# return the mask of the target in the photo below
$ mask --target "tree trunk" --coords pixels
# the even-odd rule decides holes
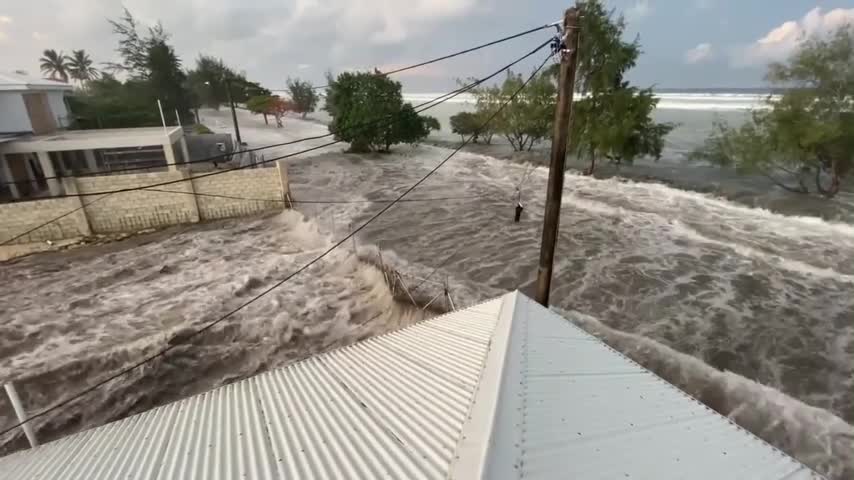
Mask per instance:
[[[827,198],[833,198],[838,193],[840,186],[840,181],[837,169],[837,162],[835,159],[831,161],[830,169],[831,179],[831,184],[829,188],[825,189],[821,182],[821,174],[822,170],[820,166],[816,168],[815,181],[816,187],[820,194],[821,194]]]
[[[267,114],[265,113],[263,113],[263,117],[265,122],[265,125],[269,125],[268,118]]]
[[[595,168],[596,164],[595,163],[595,150],[591,147],[589,151],[590,165],[583,173],[583,175],[593,175]]]

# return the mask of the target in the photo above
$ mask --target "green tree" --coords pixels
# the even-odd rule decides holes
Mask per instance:
[[[190,95],[185,87],[186,75],[181,67],[181,62],[175,53],[173,48],[164,41],[160,40],[149,45],[147,55],[147,83],[153,97],[160,100],[164,111],[170,114],[177,111],[185,123],[193,118],[189,111],[190,105]]]
[[[355,152],[381,151],[387,152],[392,145],[399,143],[414,143],[426,137],[432,127],[437,127],[439,122],[418,115],[410,104],[402,102],[401,84],[377,72],[373,73],[361,72],[347,72],[341,74],[336,78],[329,77],[325,109],[332,118],[329,128],[336,138],[350,143],[350,151]]]
[[[107,64],[109,69],[113,71],[126,73],[132,77],[145,78],[149,75],[150,62],[148,57],[151,47],[159,43],[167,43],[169,36],[159,22],[153,27],[148,27],[148,36],[141,36],[138,31],[139,23],[126,7],[122,17],[116,20],[108,20],[115,34],[119,36],[119,45],[116,50],[121,58],[121,63],[112,62]]]
[[[193,92],[198,100],[197,106],[205,106],[218,109],[220,105],[228,103],[228,89],[230,85],[232,97],[236,103],[244,103],[254,96],[270,95],[271,93],[268,89],[261,87],[258,83],[247,80],[244,74],[236,72],[225,64],[221,59],[206,55],[201,55],[197,58],[195,68],[187,73],[189,89]]]
[[[111,69],[126,74],[128,78],[123,84],[113,76],[104,74],[103,79],[90,81],[86,92],[73,98],[71,102],[72,111],[78,118],[74,125],[78,128],[121,128],[159,125],[161,121],[157,101],[161,101],[167,122],[173,122],[174,112],[178,112],[183,123],[191,123],[194,117],[188,112],[193,100],[187,88],[187,78],[181,67],[181,62],[168,41],[169,37],[160,24],[148,29],[148,36],[141,36],[137,30],[138,24],[129,11],[125,10],[122,19],[109,21],[119,38],[119,46],[117,50],[122,57],[120,62],[111,64]]]
[[[97,78],[101,74],[93,65],[93,61],[85,50],[72,50],[72,55],[67,57],[69,76],[80,83],[81,88],[85,88],[87,82]]]
[[[269,125],[268,116],[271,112],[272,104],[274,97],[266,95],[260,95],[249,98],[246,104],[247,109],[252,112],[258,114],[262,114],[266,125]]]
[[[156,105],[152,103],[147,82],[140,80],[129,79],[125,82],[121,82],[108,73],[104,73],[101,78],[90,81],[86,91],[69,97],[69,106],[74,115],[74,121],[73,128],[84,129],[113,128],[128,128],[160,125],[160,117]]]
[[[587,158],[591,163],[586,173],[594,173],[597,158],[603,157],[615,163],[630,163],[637,157],[652,156],[658,159],[662,153],[665,137],[676,125],[665,123],[655,123],[651,116],[658,102],[650,89],[641,89],[632,86],[623,78],[627,71],[634,67],[641,52],[638,37],[629,42],[623,39],[627,24],[622,16],[615,16],[614,10],[607,10],[601,0],[581,0],[578,4],[581,14],[580,27],[585,36],[579,47],[575,86],[579,99],[573,106],[573,119],[570,148],[580,158]],[[558,70],[555,66],[546,74],[556,78]]]
[[[309,82],[298,80],[300,79],[292,80],[288,78],[286,83],[291,99],[295,106],[297,112],[301,114],[304,119],[308,112],[314,112],[318,101],[318,96],[315,90]]]
[[[749,121],[738,128],[718,123],[715,132],[694,156],[725,166],[734,166],[738,172],[762,174],[786,190],[801,193],[818,193],[829,198],[835,196],[854,168],[854,53],[854,28],[846,25],[827,38],[814,37],[803,43],[787,62],[771,64],[766,78],[773,86],[785,88],[779,97],[769,96],[764,109],[754,110]]]
[[[530,151],[534,144],[540,141],[550,133],[553,120],[556,97],[556,87],[552,80],[549,76],[540,74],[533,78],[517,96],[512,98],[513,93],[522,88],[524,81],[522,76],[510,71],[500,88],[500,98],[504,101],[511,100],[496,118],[497,131],[504,136],[516,151],[526,150]]]
[[[51,49],[45,49],[40,60],[40,70],[54,80],[60,80],[64,82],[68,82],[69,76],[68,74],[69,68],[67,57],[61,52]]]
[[[450,124],[452,132],[460,135],[462,140],[470,136],[473,136],[473,142],[477,144],[479,135],[478,127],[480,127],[480,116],[474,112],[461,112],[450,117]]]

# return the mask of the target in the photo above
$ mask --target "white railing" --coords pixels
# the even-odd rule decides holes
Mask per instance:
[[[39,445],[31,424],[27,423],[27,416],[22,403],[13,383],[4,384],[5,390],[14,410],[18,420],[29,442],[31,447],[35,447]]]

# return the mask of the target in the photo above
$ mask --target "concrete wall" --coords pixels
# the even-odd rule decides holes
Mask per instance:
[[[28,132],[32,130],[32,126],[22,96],[21,92],[10,92],[0,91],[0,132]]]
[[[277,167],[239,170],[147,189],[105,195],[38,200],[0,205],[0,243],[63,215],[68,215],[9,243],[25,243],[74,238],[100,233],[129,232],[208,220],[248,215],[284,209],[283,199],[287,191],[287,176],[284,163],[279,163]],[[82,194],[131,188],[190,178],[188,171],[175,171],[62,179],[68,194]],[[241,198],[221,198],[216,195]]]
[[[281,187],[281,182],[276,168],[258,168],[238,171],[196,179],[192,183],[196,193],[200,194],[217,195],[268,200],[272,201],[246,201],[219,197],[199,195],[194,197],[198,207],[198,211],[202,220],[217,219],[238,216],[249,215],[271,209],[282,208],[283,191]]]
[[[212,157],[223,153],[217,147],[217,143],[224,143],[226,147],[226,152],[231,152],[233,149],[233,142],[230,134],[186,134],[185,138],[191,160],[198,160]]]
[[[57,125],[61,128],[67,127],[69,123],[67,106],[64,101],[65,93],[64,91],[47,91],[46,94],[48,98],[48,102],[55,120],[56,118]]]

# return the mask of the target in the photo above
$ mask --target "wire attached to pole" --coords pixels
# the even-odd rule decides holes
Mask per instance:
[[[178,346],[185,343],[212,328],[265,296],[320,261],[351,238],[360,232],[406,197],[410,193],[422,184],[467,145],[513,101],[539,72],[551,57],[547,56],[526,81],[488,118],[477,128],[475,133],[471,135],[425,175],[378,212],[315,258],[252,298],[196,331],[182,338],[182,342],[171,343],[159,351],[104,379],[68,398],[38,413],[31,416],[26,420],[0,431],[0,436],[4,435],[37,418],[42,417],[76,400],[110,382],[134,370],[163,356]]]

